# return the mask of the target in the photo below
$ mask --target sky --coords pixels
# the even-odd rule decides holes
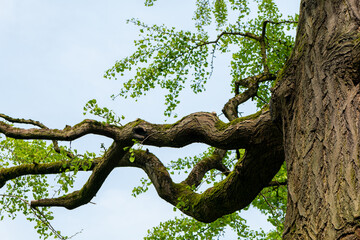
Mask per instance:
[[[133,42],[138,36],[138,28],[130,24],[126,24],[126,20],[134,17],[150,24],[164,24],[182,29],[193,29],[192,21],[194,1],[159,0],[155,6],[150,8],[144,7],[143,0],[124,1],[120,0],[79,0],[75,1],[59,0],[0,0],[0,80],[1,84],[0,105],[0,112],[15,117],[37,120],[52,128],[62,128],[66,125],[74,125],[84,119],[83,108],[88,100],[96,98],[100,105],[107,106],[118,114],[126,117],[125,122],[140,118],[156,123],[165,122],[163,91],[159,89],[136,101],[120,99],[112,101],[109,96],[121,88],[120,81],[111,81],[103,78],[104,72],[118,60],[131,54],[134,49]],[[146,176],[140,169],[122,168],[113,171],[93,201],[96,205],[89,204],[71,211],[59,208],[54,208],[55,218],[52,224],[55,228],[70,236],[82,230],[74,239],[85,239],[89,240],[102,239],[140,239],[145,236],[148,229],[180,214],[173,211],[173,207],[158,197],[154,189],[136,198],[131,196],[131,190],[140,183],[139,178]],[[221,113],[222,107],[231,96],[227,65],[220,57],[216,61],[216,68],[205,93],[198,95],[187,93],[181,95],[181,104],[176,112],[181,117],[193,112],[204,111]],[[5,240],[38,239],[32,225],[19,216],[15,221],[6,220],[0,223],[0,236]],[[150,149],[165,163],[187,155],[200,153],[206,146],[193,144],[182,149]],[[72,143],[72,147],[84,151],[99,151],[101,143],[110,144],[110,140],[97,136],[88,136]],[[276,0],[284,15],[292,14],[298,11],[300,0]],[[252,209],[244,215],[252,226],[268,229],[269,224]],[[256,110],[252,104],[241,106],[240,112],[251,113]],[[75,190],[81,187],[88,175],[80,174]],[[223,239],[232,239],[229,235]]]

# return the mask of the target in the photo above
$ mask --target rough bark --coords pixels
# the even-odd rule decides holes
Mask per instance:
[[[301,11],[295,47],[290,60],[283,71],[278,84],[274,89],[271,108],[274,121],[282,124],[283,130],[284,145],[288,174],[288,205],[285,223],[284,239],[360,239],[360,200],[359,117],[359,106],[360,96],[359,91],[360,71],[359,65],[360,41],[360,3],[356,0],[302,0],[301,5]]]

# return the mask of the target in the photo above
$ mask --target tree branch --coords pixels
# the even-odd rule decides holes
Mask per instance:
[[[240,32],[229,32],[225,31],[221,33],[220,33],[214,41],[204,42],[197,44],[196,47],[198,47],[211,44],[217,44],[224,35],[231,35],[240,36],[252,39],[257,41],[261,41],[260,40],[261,37],[249,32],[242,33]]]
[[[191,114],[172,124],[153,124],[140,119],[129,123],[121,127],[101,123],[94,120],[86,120],[72,127],[68,126],[62,130],[54,129],[23,129],[14,127],[4,122],[0,122],[0,132],[9,137],[20,139],[38,139],[71,141],[87,134],[95,134],[109,137],[126,146],[130,146],[133,144],[132,140],[136,139],[140,141],[145,145],[149,145],[161,147],[182,147],[195,142],[200,142],[222,149],[237,149],[244,148],[253,142],[257,142],[262,141],[261,135],[254,135],[254,132],[262,132],[269,128],[276,128],[271,121],[269,110],[263,110],[247,118],[238,119],[226,124],[221,121],[218,117],[211,113],[202,112]]]
[[[271,180],[280,168],[284,160],[283,147],[275,141],[265,145],[256,145],[250,148],[242,160],[237,163],[234,170],[222,181],[215,186],[208,189],[203,193],[199,194],[192,191],[190,186],[183,182],[178,184],[174,183],[165,167],[155,155],[145,151],[136,151],[135,161],[132,163],[125,158],[120,162],[127,166],[135,166],[143,169],[149,177],[157,191],[160,197],[172,204],[174,206],[178,206],[182,212],[203,222],[211,222],[224,215],[228,214],[246,207]],[[262,151],[258,150],[262,147]]]
[[[227,124],[220,121],[218,117],[210,113],[193,113],[173,124],[152,124],[140,119],[120,127],[103,124],[93,120],[86,120],[77,125],[60,130],[54,129],[24,129],[16,128],[0,121],[0,132],[10,137],[30,139],[71,140],[92,133],[109,136],[115,140],[111,147],[107,150],[102,159],[96,159],[92,173],[85,185],[80,190],[59,198],[32,201],[32,206],[60,206],[70,209],[86,204],[94,197],[112,170],[116,167],[132,166],[142,168],[150,178],[160,196],[173,205],[180,207],[181,211],[201,221],[208,222],[212,221],[219,217],[240,209],[248,205],[264,187],[268,184],[279,169],[284,159],[281,134],[276,126],[271,121],[270,112],[265,109],[253,115],[243,118],[236,119]],[[175,184],[172,180],[164,165],[152,154],[145,151],[134,150],[135,158],[134,162],[129,161],[131,154],[123,148],[133,145],[132,139],[136,139],[147,145],[159,146],[180,147],[196,142],[202,142],[223,149],[233,149],[246,148],[246,155],[236,165],[235,170],[230,173],[225,180],[201,194],[191,191],[189,185],[198,184],[200,177],[205,171],[200,162],[183,183]],[[214,161],[219,163],[225,151],[216,150],[218,155]],[[39,171],[42,166],[33,167],[32,171]],[[214,167],[221,169],[221,164]]]
[[[237,118],[238,118],[238,106],[253,97],[257,96],[258,86],[259,83],[276,79],[276,75],[275,74],[267,73],[263,73],[258,75],[249,77],[245,79],[236,81],[235,84],[235,97],[231,98],[225,105],[222,111],[227,118],[231,121]],[[239,93],[239,86],[243,86],[247,88],[247,90],[240,94]]]
[[[81,137],[88,134],[96,134],[106,136],[110,138],[116,138],[116,134],[120,127],[104,124],[100,122],[93,120],[84,120],[84,121],[72,127],[66,126],[63,130],[43,128],[44,129],[27,129],[17,128],[10,125],[4,122],[0,122],[0,132],[4,134],[9,137],[20,139],[40,139],[53,140],[72,141]]]
[[[242,160],[237,163],[234,170],[228,175],[226,179],[201,194],[196,193],[191,190],[191,187],[183,182],[178,184],[173,182],[166,168],[156,156],[148,151],[134,150],[135,158],[134,162],[129,162],[130,153],[126,153],[116,164],[120,167],[137,167],[144,170],[152,182],[159,196],[174,206],[178,206],[186,214],[204,222],[211,222],[222,216],[243,208],[247,206],[270,181],[280,168],[284,160],[283,148],[275,141],[264,145],[256,145],[250,148]],[[69,204],[65,205],[62,199],[52,199],[35,203],[38,206],[64,206],[68,208]],[[75,199],[85,205],[93,196],[94,191],[90,189],[87,193],[81,194],[76,193],[77,196],[84,200]],[[257,151],[261,147],[263,151]]]
[[[75,166],[79,167],[78,171],[90,171],[94,169],[94,167],[98,165],[102,158],[96,158],[91,160],[83,160],[79,159],[73,160],[60,161],[48,163],[24,164],[17,166],[6,168],[0,168],[0,188],[2,188],[8,180],[15,179],[15,178],[27,175],[50,174],[55,174],[63,172],[67,170],[72,170]]]
[[[94,159],[93,173],[87,182],[81,190],[59,198],[38,200],[31,203],[32,207],[49,206],[59,206],[71,209],[75,208],[90,202],[97,192],[108,175],[114,167],[138,167],[144,170],[150,178],[160,197],[175,206],[181,206],[181,210],[186,214],[204,222],[210,222],[223,215],[227,214],[245,207],[255,198],[262,188],[268,186],[270,181],[279,169],[284,159],[283,149],[274,136],[269,136],[273,141],[250,147],[243,159],[236,164],[235,170],[230,173],[227,178],[214,187],[210,188],[200,195],[190,190],[190,186],[196,181],[195,173],[190,173],[188,178],[183,182],[179,184],[174,183],[165,167],[156,156],[147,151],[138,150],[134,150],[135,161],[130,163],[129,159],[132,153],[125,152],[123,146],[115,142],[102,159]],[[222,158],[225,151],[221,152],[217,149],[213,156],[218,155],[216,161]],[[53,172],[63,171],[58,164],[53,166]],[[39,164],[39,168],[44,169],[46,164]],[[263,151],[257,151],[261,147]],[[34,175],[38,172],[32,172]]]
[[[286,181],[288,180],[285,180],[281,182],[276,181],[272,181],[266,186],[269,187],[273,187],[282,186],[286,186],[288,182]]]
[[[230,170],[222,163],[222,161],[225,156],[227,151],[219,149],[215,149],[212,155],[208,157],[203,159],[196,164],[185,181],[181,182],[186,185],[198,187],[200,185],[203,178],[205,174],[209,171],[213,169],[217,169],[218,170],[226,175],[230,174]]]
[[[25,119],[13,118],[4,114],[1,114],[0,112],[0,117],[8,121],[9,122],[13,123],[28,124],[32,125],[37,126],[43,129],[49,129],[49,128],[40,122],[29,119]],[[61,151],[60,146],[59,148],[58,141],[56,140],[52,140],[54,148],[54,150],[58,153],[62,152]],[[69,151],[66,151],[67,156],[72,159],[76,157]]]
[[[85,204],[91,201],[91,200],[96,194],[112,170],[118,165],[118,161],[125,155],[127,151],[123,150],[125,146],[119,143],[115,142],[112,145],[104,155],[100,163],[95,166],[91,175],[88,180],[84,185],[81,190],[72,193],[58,198],[46,199],[35,200],[31,202],[32,207],[43,206],[60,206],[64,207],[68,209],[73,209]]]

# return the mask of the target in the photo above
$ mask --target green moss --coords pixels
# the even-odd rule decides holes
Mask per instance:
[[[225,123],[220,120],[215,123],[215,127],[220,131],[221,131],[229,127],[229,126],[238,124],[240,122],[247,120],[255,119],[259,117],[263,112],[269,109],[269,106],[267,105],[259,111],[253,114],[246,116],[235,119],[232,121],[228,123]]]
[[[192,205],[194,208],[202,201],[211,201],[211,199],[219,199],[220,197],[224,192],[226,188],[226,185],[233,181],[236,174],[233,170],[223,181],[222,181],[216,184],[212,187],[208,189],[203,193],[201,194],[197,194],[196,198],[193,198],[192,201]]]
[[[222,130],[226,129],[229,125],[231,123],[224,123],[224,122],[220,120],[216,122],[215,125],[216,128],[221,131]]]
[[[130,124],[134,125],[132,126],[134,127],[138,126],[138,125],[144,121],[145,120],[143,120],[139,118],[138,118]]]
[[[196,209],[196,206],[199,201],[201,197],[201,195],[196,193],[191,190],[191,187],[185,184],[181,183],[173,183],[173,187],[175,190],[177,194],[176,199],[177,197],[178,203],[182,202],[183,203],[179,205],[182,205],[183,207],[187,206],[185,207],[189,210],[195,211],[193,210]]]
[[[283,79],[285,75],[287,69],[289,65],[288,63],[290,62],[288,60],[283,67],[282,67],[278,73],[276,78],[274,82],[272,83],[272,87],[275,87],[277,83]]]
[[[174,123],[170,124],[154,124],[154,126],[157,130],[162,131],[167,130],[173,127],[178,124],[185,118],[187,117],[183,117],[183,118],[179,120]]]

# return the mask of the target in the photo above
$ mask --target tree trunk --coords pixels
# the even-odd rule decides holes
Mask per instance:
[[[295,48],[290,59],[285,67],[278,85],[273,89],[272,110],[274,120],[282,124],[283,131],[285,152],[288,174],[288,206],[285,223],[283,239],[360,239],[360,166],[359,147],[360,95],[359,91],[360,71],[360,0],[303,0],[301,4],[300,17]]]

